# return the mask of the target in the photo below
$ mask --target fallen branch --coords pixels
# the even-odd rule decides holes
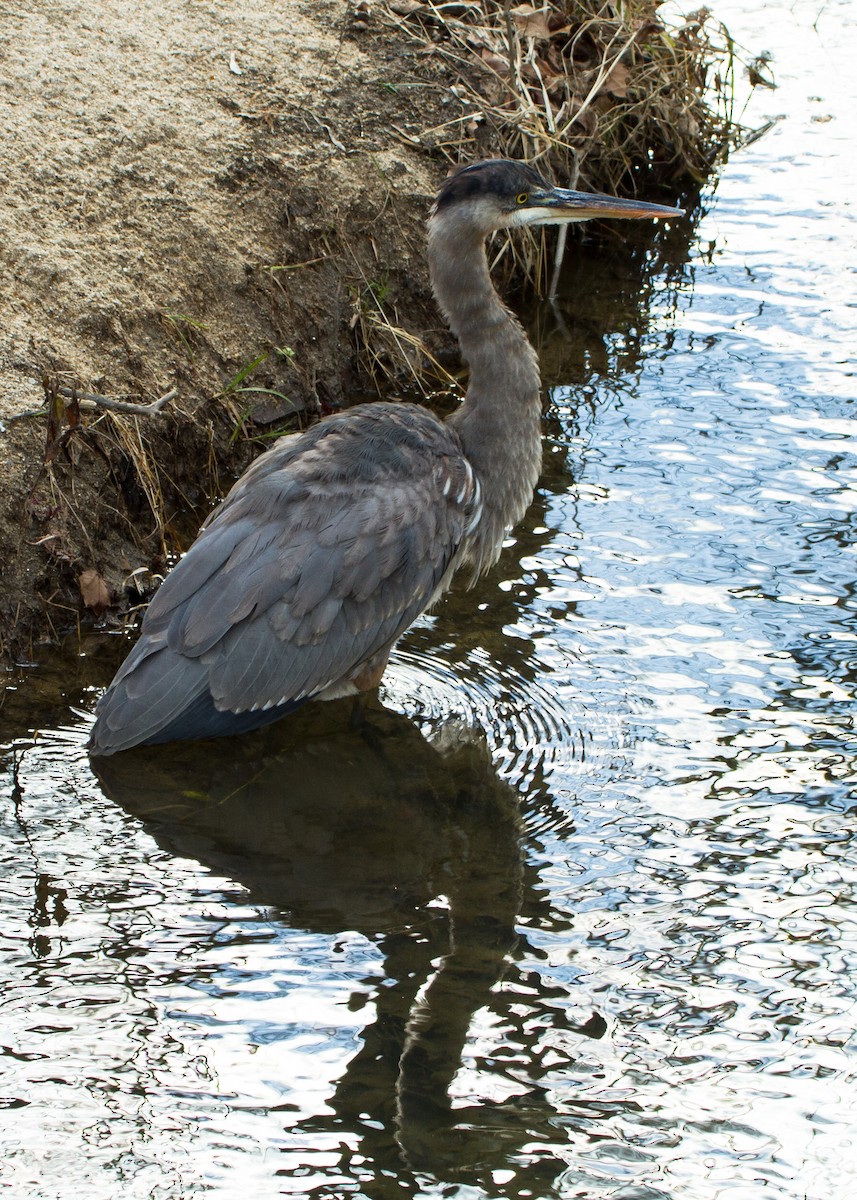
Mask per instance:
[[[99,408],[111,411],[139,415],[150,415],[160,412],[167,403],[177,395],[177,389],[172,389],[154,401],[148,404],[141,404],[133,402],[117,400],[103,395],[77,391],[78,390],[59,386],[57,393],[67,399],[77,400],[81,408],[89,410]]]
[[[64,398],[78,403],[79,408],[90,411],[100,409],[116,412],[137,415],[152,415],[161,411],[167,403],[177,395],[177,389],[172,389],[151,403],[145,404],[119,400],[99,394],[78,391],[72,388],[58,387],[56,393]],[[44,415],[44,409],[26,410],[26,411],[6,417],[4,423]]]

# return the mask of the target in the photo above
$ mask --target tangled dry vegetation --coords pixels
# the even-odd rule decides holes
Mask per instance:
[[[663,0],[572,0],[539,6],[497,0],[388,0],[382,12],[386,24],[418,47],[427,60],[440,60],[457,79],[451,88],[459,110],[441,123],[425,126],[411,142],[456,164],[496,155],[525,159],[562,184],[626,195],[695,193],[726,154],[748,134],[736,116],[736,71],[753,84],[767,81],[764,62],[739,54],[727,29],[704,7],[672,22],[662,18]],[[355,320],[362,366],[380,387],[406,372],[416,384],[446,382],[437,362],[403,329],[375,292],[365,291]],[[543,229],[514,238],[499,238],[493,268],[502,262],[507,274],[543,290],[559,263],[549,263]],[[367,7],[359,0],[355,18]]]
[[[703,8],[673,23],[659,16],[663,0],[565,0],[560,4],[512,6],[509,0],[388,0],[385,18],[430,53],[442,57],[459,77],[455,90],[464,112],[422,135],[424,140],[456,162],[476,156],[485,146],[495,153],[527,159],[563,181],[577,181],[602,190],[632,192],[642,176],[647,184],[674,190],[690,183],[701,184],[741,131],[734,114],[736,50],[727,29]]]

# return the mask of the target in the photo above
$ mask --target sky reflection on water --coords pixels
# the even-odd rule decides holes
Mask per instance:
[[[621,256],[581,249],[561,307],[576,339],[546,332],[544,356],[554,377],[543,487],[526,524],[491,577],[472,595],[455,594],[404,640],[368,731],[353,731],[334,709],[226,754],[159,752],[93,778],[70,705],[88,707],[111,672],[101,656],[57,660],[6,700],[8,795],[2,810],[3,1181],[21,1197],[210,1196],[610,1197],[614,1200],[845,1200],[855,1193],[855,685],[855,307],[854,15],[844,2],[816,10],[801,4],[721,12],[741,41],[775,51],[780,91],[757,98],[754,116],[789,115],[729,165],[688,262],[669,260],[676,229],[624,278]]]

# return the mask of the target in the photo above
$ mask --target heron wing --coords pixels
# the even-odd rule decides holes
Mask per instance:
[[[149,740],[208,693],[218,712],[272,711],[311,696],[344,679],[389,647],[438,594],[450,572],[458,546],[479,509],[479,487],[452,431],[425,410],[411,405],[374,404],[335,416],[263,454],[209,519],[194,545],[169,575],[149,607],[139,641],[100,704],[97,721],[127,735],[146,730],[127,745]],[[98,722],[92,744],[98,746]]]

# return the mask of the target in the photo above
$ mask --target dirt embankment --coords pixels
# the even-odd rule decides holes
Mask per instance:
[[[419,333],[430,348],[446,340],[430,298],[423,251],[423,223],[430,199],[451,158],[539,148],[565,147],[559,167],[612,153],[613,172],[659,163],[670,180],[685,159],[679,143],[695,137],[686,113],[700,103],[705,61],[698,21],[676,39],[658,23],[656,0],[626,5],[518,6],[508,15],[492,0],[450,6],[447,28],[433,5],[407,0],[371,6],[363,0],[166,0],[133,6],[114,0],[60,0],[32,6],[13,0],[0,11],[0,140],[0,462],[4,483],[0,497],[0,661],[34,657],[39,639],[73,625],[82,610],[127,609],[147,590],[225,486],[285,417],[339,407],[364,386],[358,347],[382,302],[387,319]],[[107,411],[86,394],[146,404],[170,395],[160,412],[137,416]],[[686,90],[665,84],[662,64],[683,63]],[[685,129],[661,109],[674,94]],[[590,185],[609,185],[608,179],[583,172]],[[470,56],[476,80],[460,64]]]
[[[2,490],[0,497],[0,631],[5,655],[30,654],[31,639],[73,623],[82,599],[78,580],[88,570],[106,581],[114,600],[162,565],[163,538],[151,508],[162,501],[166,516],[185,508],[206,510],[217,487],[215,463],[232,432],[237,465],[257,449],[243,439],[292,406],[318,409],[343,403],[353,383],[353,321],[373,289],[404,296],[409,318],[438,323],[430,307],[422,255],[422,221],[441,168],[406,140],[444,96],[432,64],[388,31],[369,27],[338,0],[170,0],[135,6],[112,0],[64,2],[3,7],[0,59],[3,152],[0,173],[0,395]],[[176,390],[160,415],[137,418],[82,409],[78,427],[76,405],[49,424],[44,406],[46,375],[54,386],[148,402]],[[236,383],[245,366],[264,356],[255,370]]]

